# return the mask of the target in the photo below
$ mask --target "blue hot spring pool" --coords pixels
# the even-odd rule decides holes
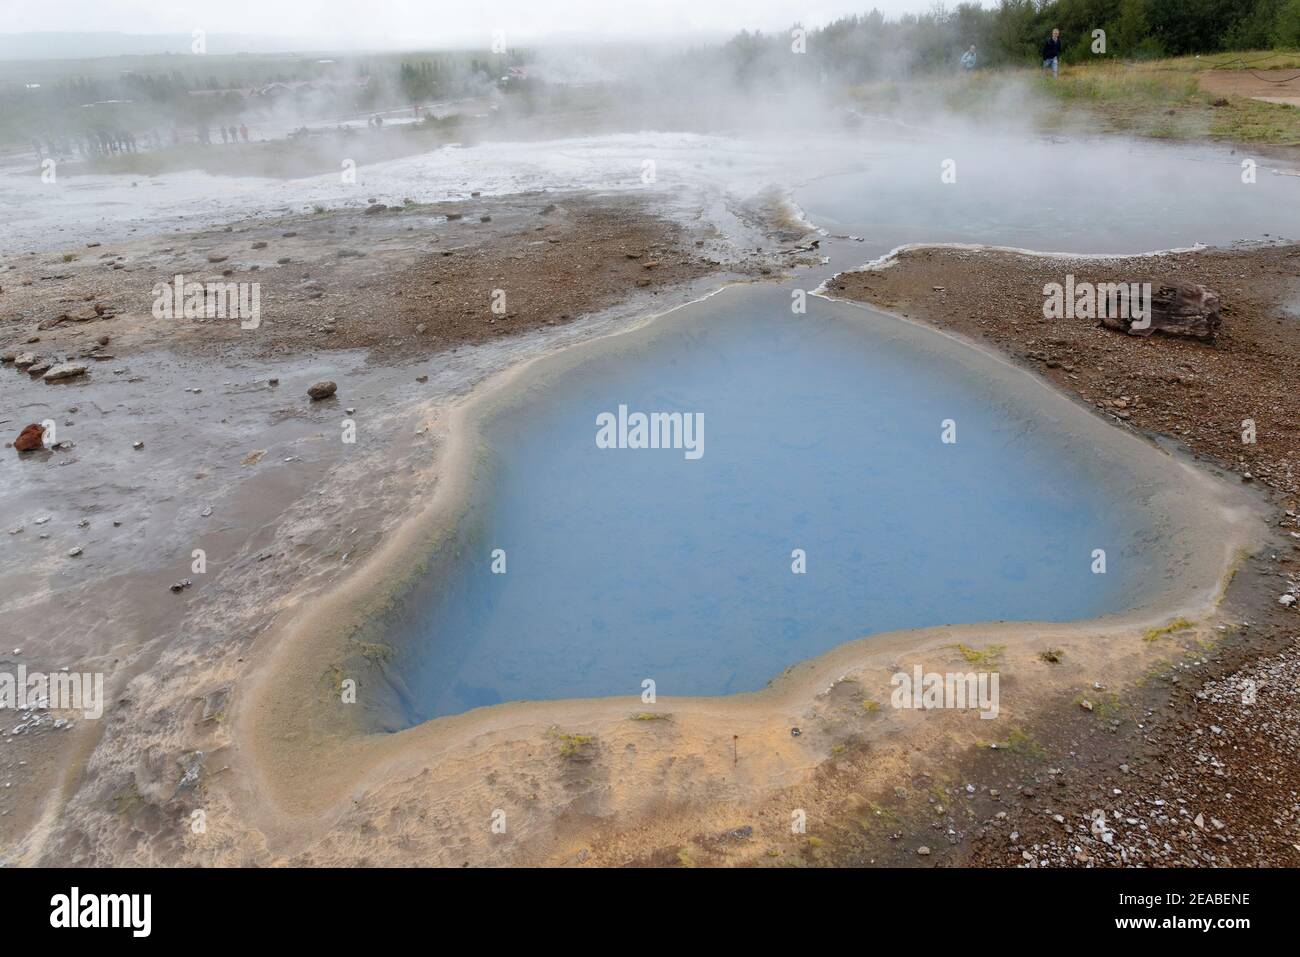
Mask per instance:
[[[1027,380],[1015,387],[936,335],[854,306],[810,297],[806,315],[791,313],[791,293],[906,242],[958,240],[1059,251],[1128,254],[1177,246],[1286,236],[1300,219],[1300,179],[1261,170],[1257,183],[1242,182],[1239,156],[1220,150],[1177,150],[1110,140],[997,142],[943,139],[863,142],[861,171],[808,180],[793,198],[816,222],[862,240],[828,242],[826,268],[788,283],[733,287],[632,333],[544,364],[533,382],[484,418],[467,509],[452,536],[430,544],[430,566],[381,624],[397,655],[390,665],[401,725],[506,701],[639,694],[647,678],[661,695],[720,695],[759,689],[788,667],[853,639],[896,629],[995,620],[1075,621],[1139,605],[1158,539],[1125,473],[1071,436],[1045,405],[1062,402]],[[598,448],[597,417],[620,408],[703,416],[703,455],[689,458],[682,449]],[[940,182],[941,161],[956,160],[956,182]],[[1106,550],[1106,574],[1092,573],[1095,549]],[[944,420],[956,422],[956,443],[942,442]],[[492,573],[496,549],[505,552],[505,573]],[[793,573],[795,549],[805,555],[806,571]]]
[[[473,504],[438,568],[410,595],[389,631],[399,649],[406,718],[412,722],[511,700],[639,694],[648,677],[659,695],[718,695],[759,689],[785,668],[857,637],[895,629],[1000,619],[1071,621],[1121,609],[1133,602],[1142,524],[1088,454],[980,374],[893,333],[898,321],[851,306],[810,297],[806,315],[791,314],[789,288],[769,285],[728,289],[567,366],[487,417],[473,478]],[[702,414],[702,455],[689,457],[686,449],[599,448],[597,418],[621,406],[633,411]],[[1107,550],[1107,573],[1092,573],[1092,551]],[[504,574],[492,571],[495,549],[505,552]],[[944,420],[954,422],[956,442],[943,442]],[[795,549],[806,555],[806,572],[794,573]]]

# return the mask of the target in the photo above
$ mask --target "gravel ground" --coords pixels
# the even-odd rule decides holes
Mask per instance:
[[[1164,436],[1248,480],[1260,482],[1277,506],[1278,546],[1246,560],[1228,590],[1212,640],[1171,634],[1165,663],[1127,689],[1096,689],[1093,701],[1054,701],[1036,723],[1021,734],[1015,753],[978,751],[957,755],[954,774],[967,785],[940,789],[924,808],[904,809],[891,842],[853,852],[851,860],[955,866],[1298,866],[1300,860],[1300,652],[1294,597],[1300,590],[1300,548],[1294,468],[1300,452],[1300,350],[1300,246],[1272,245],[1111,260],[1063,259],[964,249],[931,248],[905,251],[887,268],[842,274],[828,285],[832,295],[859,299],[986,343],[1049,379],[1117,424]],[[1224,326],[1214,342],[1124,335],[1089,320],[1043,320],[1043,284],[1061,281],[1068,272],[1081,281],[1190,281],[1203,283],[1221,294]],[[1256,421],[1256,443],[1242,443],[1242,420]]]
[[[795,262],[794,255],[739,248],[705,224],[686,226],[655,211],[649,201],[633,196],[539,193],[467,202],[350,209],[248,222],[214,230],[102,245],[91,236],[79,250],[16,256],[0,272],[0,353],[32,352],[54,361],[66,355],[101,360],[123,350],[165,348],[186,356],[282,359],[316,352],[363,348],[379,363],[415,359],[541,327],[559,325],[619,303],[644,301],[649,312],[659,292],[710,276],[757,277]],[[261,321],[255,330],[241,329],[238,321],[154,317],[155,289],[180,275],[188,282],[258,283]]]

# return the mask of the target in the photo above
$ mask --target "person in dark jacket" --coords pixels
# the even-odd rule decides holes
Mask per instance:
[[[1042,58],[1044,70],[1050,69],[1055,79],[1059,76],[1059,58],[1061,49],[1060,38],[1060,32],[1059,28],[1054,28],[1042,49]]]

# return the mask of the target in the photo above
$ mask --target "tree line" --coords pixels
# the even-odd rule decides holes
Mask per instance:
[[[850,82],[953,69],[960,53],[976,43],[981,66],[1015,66],[1035,63],[1052,28],[1060,28],[1064,60],[1076,62],[1102,57],[1136,59],[1238,50],[1300,47],[1300,0],[1001,0],[998,5],[985,7],[968,2],[949,7],[938,5],[927,13],[887,18],[877,10],[845,17],[806,32],[796,23],[789,35],[740,32],[722,47],[722,62],[733,80],[743,83],[776,73]],[[789,57],[796,30],[801,30],[806,56]],[[1094,50],[1095,30],[1105,31],[1105,52]],[[717,51],[692,51],[698,62]]]

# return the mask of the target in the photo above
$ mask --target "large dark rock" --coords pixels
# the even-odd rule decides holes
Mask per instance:
[[[1200,284],[1175,281],[1161,285],[1152,292],[1149,324],[1135,326],[1133,319],[1103,317],[1102,322],[1105,326],[1122,330],[1131,335],[1148,336],[1156,332],[1171,335],[1204,339],[1213,339],[1221,325],[1220,300],[1217,293]]]

